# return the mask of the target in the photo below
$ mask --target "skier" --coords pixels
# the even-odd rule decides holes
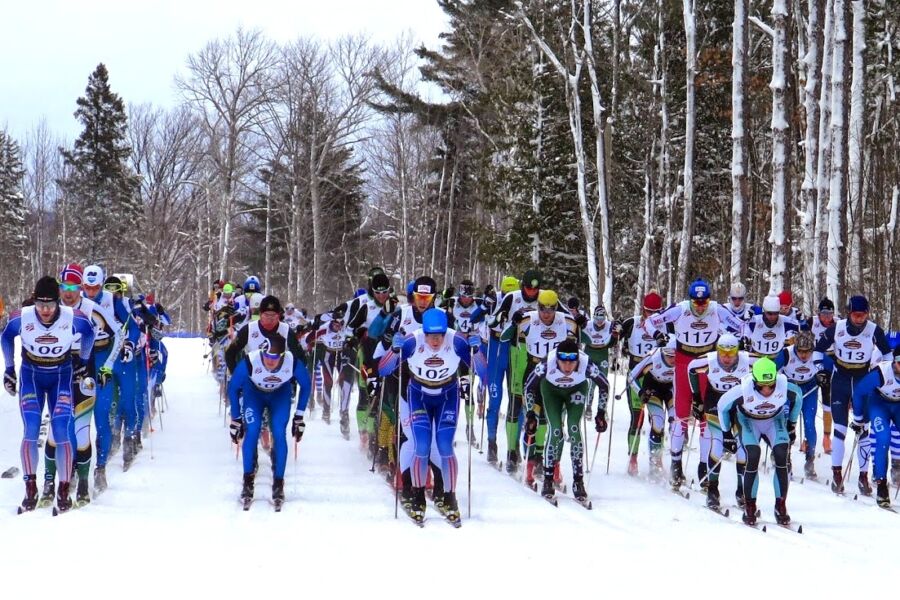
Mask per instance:
[[[816,423],[816,415],[818,407],[816,375],[822,367],[815,363],[812,357],[815,344],[813,333],[807,330],[799,332],[796,336],[793,345],[782,350],[779,362],[784,365],[781,370],[790,383],[794,384],[800,389],[802,396],[801,414],[803,419],[803,426],[804,444],[801,448],[805,455],[804,476],[813,480],[817,479],[814,463],[817,440]]]
[[[729,301],[722,305],[736,317],[745,322],[750,320],[753,316],[759,312],[759,307],[745,301],[746,291],[746,286],[740,282],[736,282],[731,285],[729,297]]]
[[[323,326],[314,334],[315,346],[312,350],[316,373],[315,380],[317,389],[322,399],[322,419],[330,425],[332,387],[335,381],[334,374],[338,373],[338,381],[341,397],[339,405],[341,433],[349,438],[349,417],[348,408],[353,376],[349,361],[352,353],[347,347],[352,334],[345,326],[345,306],[341,305],[328,314],[321,316]]]
[[[739,350],[739,342],[733,334],[725,333],[718,339],[715,350],[700,358],[694,360],[689,364],[688,371],[692,391],[693,414],[699,421],[704,415],[710,435],[709,450],[707,456],[702,456],[698,466],[698,475],[701,488],[706,489],[707,495],[707,506],[718,511],[720,504],[720,493],[718,487],[721,460],[725,449],[735,455],[738,480],[736,496],[740,505],[744,496],[742,482],[746,459],[742,448],[738,448],[736,441],[730,429],[723,430],[719,422],[717,406],[719,400],[724,393],[740,383],[741,379],[750,373],[751,359],[748,353]],[[700,386],[701,378],[705,379],[706,386]]]
[[[549,352],[566,339],[577,340],[577,326],[567,312],[559,311],[559,299],[556,291],[543,289],[538,296],[538,310],[527,311],[523,308],[512,314],[509,325],[501,335],[500,340],[511,342],[511,358],[512,382],[506,420],[508,453],[507,472],[512,474],[517,471],[519,460],[520,420],[522,415],[524,384],[535,367],[545,359]],[[526,465],[525,482],[530,485],[534,482],[535,473],[544,474],[537,467],[541,465],[546,438],[546,418],[540,414],[533,444],[526,443]],[[557,483],[561,483],[561,479],[557,477]]]
[[[488,446],[487,461],[495,466],[498,461],[497,433],[504,381],[509,378],[508,372],[511,352],[508,340],[501,340],[500,337],[506,327],[511,316],[521,310],[531,310],[536,308],[542,282],[542,277],[539,271],[531,269],[525,272],[520,283],[514,277],[506,276],[501,282],[501,291],[503,295],[493,312],[485,319],[490,330],[487,346],[488,381],[488,405],[486,415]],[[512,444],[508,449],[508,457],[514,459],[513,469],[518,468],[517,444]],[[484,309],[487,313],[493,307],[487,300],[484,305]],[[506,391],[511,399],[512,389],[508,382]],[[477,310],[471,321],[478,322],[479,312]],[[510,428],[507,424],[507,438],[510,439]],[[519,289],[515,289],[517,282]]]
[[[802,326],[805,326],[806,318],[793,304],[793,293],[789,290],[783,290],[778,295],[779,307],[779,311],[781,315],[793,320]]]
[[[403,395],[409,404],[410,423],[409,428],[414,457],[411,466],[412,490],[408,512],[415,521],[422,522],[425,512],[425,488],[433,440],[440,456],[443,485],[442,494],[435,493],[435,504],[451,523],[459,524],[460,516],[456,494],[458,465],[453,446],[458,417],[459,399],[457,376],[460,365],[477,368],[483,355],[477,354],[476,365],[470,365],[470,347],[476,351],[480,348],[480,339],[470,336],[468,345],[463,336],[448,328],[446,312],[432,307],[423,313],[421,325],[411,335],[395,334],[390,352],[383,357],[379,365],[379,373],[384,377],[395,371],[401,362],[405,362],[410,378]]]
[[[786,377],[778,373],[775,363],[767,357],[762,357],[753,364],[751,374],[742,378],[741,383],[723,394],[718,403],[719,420],[723,430],[731,430],[735,423],[732,419],[732,408],[736,413],[736,422],[740,428],[739,442],[746,452],[747,462],[743,485],[745,496],[743,521],[749,525],[755,525],[757,521],[756,504],[758,481],[758,471],[761,455],[760,441],[764,439],[770,445],[775,462],[775,472],[773,480],[775,492],[775,517],[778,524],[787,525],[791,520],[786,507],[789,480],[788,471],[788,459],[789,445],[795,439],[795,426],[801,407],[801,393],[795,385],[789,384]],[[784,409],[785,405],[789,406],[787,416]]]
[[[831,385],[831,406],[835,437],[831,456],[833,476],[831,484],[832,491],[838,494],[845,492],[842,465],[849,410],[854,388],[869,371],[873,353],[876,349],[885,357],[892,353],[884,333],[880,326],[869,320],[869,303],[865,296],[855,295],[850,297],[847,305],[848,317],[839,320],[825,331],[816,344],[814,358],[823,368],[816,376],[820,385]],[[858,447],[861,457],[869,452],[870,443],[867,437],[860,437]],[[835,364],[830,369],[824,364],[825,354],[833,347]],[[860,473],[859,482],[860,489],[869,488],[867,473]]]
[[[763,301],[762,314],[753,316],[746,324],[744,328],[744,345],[746,350],[752,353],[754,357],[766,356],[775,360],[788,341],[800,330],[799,324],[790,317],[779,313],[779,299],[774,296],[767,296]]]
[[[117,416],[112,411],[114,395],[118,391],[120,405],[125,415],[125,425],[128,437],[134,429],[136,418],[136,411],[133,403],[123,402],[122,398],[134,398],[135,371],[127,366],[133,360],[134,352],[140,333],[139,329],[120,296],[103,288],[104,281],[103,270],[97,265],[90,265],[84,269],[82,294],[96,304],[95,311],[104,324],[96,329],[97,342],[94,348],[94,365],[98,385],[94,417],[96,429],[97,460],[94,475],[94,487],[96,492],[102,492],[107,488],[106,467],[113,438],[110,417]],[[134,456],[133,439],[129,438],[123,457],[129,468]],[[111,370],[106,363],[111,356],[114,362]]]
[[[645,324],[647,318],[662,309],[662,298],[655,290],[651,290],[642,300],[642,306],[641,315],[634,316],[627,319],[621,324],[622,355],[628,357],[628,374],[658,346],[652,334],[647,331]],[[629,460],[628,473],[633,476],[638,474],[638,468],[637,457],[644,414],[644,403],[632,386],[628,385],[628,392],[630,415],[630,422],[628,432],[628,446]]]
[[[817,344],[827,329],[835,323],[835,305],[829,298],[825,297],[819,303],[816,316],[810,317],[807,325],[814,335]],[[833,425],[831,410],[831,390],[830,381],[823,380],[819,381],[820,396],[823,409],[823,435],[822,444],[823,450],[827,455],[832,453],[831,436]],[[832,346],[825,354],[833,359],[834,353]]]
[[[649,472],[652,479],[662,479],[662,449],[664,426],[674,420],[673,388],[676,342],[671,338],[663,348],[658,348],[639,361],[630,371],[630,390],[647,408],[650,421],[649,450]]]
[[[869,422],[875,435],[874,480],[876,486],[876,500],[879,507],[890,508],[890,494],[887,478],[888,451],[891,444],[892,431],[900,425],[900,346],[898,346],[863,377],[853,388],[852,404],[853,408],[853,420],[851,427],[861,439]]]
[[[478,324],[472,323],[472,316],[481,303],[476,298],[475,283],[469,279],[464,279],[459,283],[457,295],[450,298],[443,308],[447,311],[449,326],[466,337],[468,344],[468,338],[474,336],[480,338],[477,328]],[[474,386],[474,378],[471,372],[462,368],[459,380],[460,396],[466,411],[466,435],[469,443],[476,443],[476,437],[474,433],[474,402],[472,390]]]
[[[73,419],[74,429],[69,436],[72,447],[76,448],[75,459],[78,481],[75,502],[76,506],[82,506],[90,502],[89,483],[91,458],[93,454],[90,431],[96,397],[95,371],[93,361],[89,360],[86,365],[86,371],[80,377],[76,375],[73,381],[73,389],[75,401],[73,409]],[[95,347],[98,342],[97,333],[105,324],[94,303],[81,295],[81,286],[83,279],[83,269],[79,264],[71,263],[64,266],[59,273],[61,305],[80,311],[90,319],[95,329]],[[56,444],[51,431],[45,446],[45,476],[39,506],[52,506],[55,494],[55,481],[56,467],[55,456]],[[111,370],[114,363],[114,357],[109,355],[104,366]],[[80,337],[78,335],[72,347],[74,352],[80,351]]]
[[[21,452],[26,493],[19,512],[35,510],[38,500],[36,473],[39,449],[38,440],[45,398],[49,404],[50,424],[57,447],[57,465],[60,481],[57,492],[56,511],[67,512],[72,506],[69,490],[74,455],[70,439],[73,415],[73,372],[79,378],[85,378],[94,338],[94,329],[90,320],[79,310],[60,305],[60,289],[55,277],[43,276],[35,285],[33,296],[34,304],[12,313],[0,338],[5,362],[4,386],[9,395],[16,396],[18,381],[14,365],[14,339],[21,337],[21,354],[19,403],[24,429]],[[77,353],[72,353],[76,336],[80,336],[80,347]]]
[[[293,397],[293,381],[298,385],[297,404],[292,424],[292,433],[296,441],[300,442],[305,428],[303,413],[306,409],[310,391],[310,381],[303,361],[296,361],[292,353],[285,351],[285,345],[281,337],[270,338],[268,348],[252,351],[238,363],[228,385],[231,419],[230,432],[233,443],[238,444],[243,438],[243,485],[240,497],[245,510],[249,508],[254,494],[256,451],[261,429],[263,409],[267,409],[270,416],[273,439],[273,469],[272,500],[276,510],[280,510],[284,497],[284,475],[287,457],[287,446],[286,433]]]
[[[743,322],[716,302],[710,300],[709,284],[698,278],[689,286],[689,300],[683,301],[648,319],[648,329],[664,344],[668,336],[661,329],[666,323],[673,323],[677,345],[675,356],[674,398],[676,422],[672,432],[670,448],[671,456],[671,480],[674,487],[678,487],[685,482],[681,458],[691,412],[692,394],[688,378],[687,367],[691,360],[714,349],[721,330],[726,328],[736,335],[742,331]],[[706,423],[704,418],[700,423],[702,448],[709,440],[705,432]]]
[[[607,378],[610,365],[610,348],[614,348],[618,341],[622,331],[622,325],[608,318],[605,307],[601,304],[594,309],[591,321],[586,323],[581,329],[581,337],[585,344],[584,349],[591,361],[600,368],[602,374]],[[584,409],[587,419],[592,419],[593,387],[589,382],[589,388]]]
[[[573,474],[573,495],[582,504],[588,499],[583,480],[584,447],[581,428],[582,413],[591,381],[599,391],[598,409],[595,421],[596,432],[603,433],[607,428],[605,411],[609,389],[608,382],[600,367],[584,352],[580,352],[577,343],[572,339],[565,339],[554,349],[549,351],[545,359],[533,369],[525,385],[526,393],[526,437],[535,437],[538,424],[538,416],[544,412],[549,425],[550,436],[545,445],[543,466],[544,472],[542,495],[549,500],[554,496],[554,482],[559,480],[559,465],[565,437],[569,440]]]

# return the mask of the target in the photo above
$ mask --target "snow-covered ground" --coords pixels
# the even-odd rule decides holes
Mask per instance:
[[[897,575],[894,541],[900,533],[900,516],[831,495],[822,484],[791,485],[788,506],[793,517],[804,524],[803,536],[771,526],[769,533],[761,533],[700,508],[703,496],[686,501],[662,488],[627,476],[624,454],[627,407],[623,399],[617,403],[610,474],[605,475],[606,437],[602,439],[589,491],[595,509],[589,512],[564,497],[556,509],[516,481],[486,465],[485,456],[472,451],[472,518],[466,517],[466,452],[460,441],[460,501],[464,524],[458,531],[439,519],[430,504],[426,528],[418,529],[402,515],[395,521],[393,495],[385,482],[368,472],[369,464],[355,440],[343,441],[335,421],[330,427],[313,414],[296,463],[290,456],[286,476],[287,502],[282,513],[275,514],[267,501],[271,479],[267,459],[262,458],[255,505],[245,514],[236,502],[242,475],[216,402],[216,386],[204,363],[205,340],[169,339],[168,410],[149,441],[128,474],[121,471],[121,453],[108,466],[109,490],[85,508],[53,519],[48,508],[18,517],[14,512],[24,492],[21,477],[0,482],[0,588],[54,593],[60,583],[80,597],[203,593],[204,599],[216,593],[282,592],[290,597],[363,595],[367,598],[422,598],[533,597],[546,593],[568,597],[597,598],[628,593],[640,597],[760,597],[794,590],[803,593],[872,592],[872,581],[885,585]],[[16,401],[3,392],[0,401],[0,470],[19,465],[21,424]],[[772,473],[761,476],[759,504],[765,519],[772,520]],[[734,463],[724,463],[723,502],[732,503]],[[828,474],[828,456],[818,462],[820,476]],[[696,474],[696,448],[685,472]],[[646,436],[642,440],[641,469],[646,470]],[[592,453],[596,433],[590,431],[587,444]]]

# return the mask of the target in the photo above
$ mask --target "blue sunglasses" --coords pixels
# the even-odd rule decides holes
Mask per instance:
[[[576,361],[578,358],[578,352],[558,352],[556,357],[560,360],[565,361]]]

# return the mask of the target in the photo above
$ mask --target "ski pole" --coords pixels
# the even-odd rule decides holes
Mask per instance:
[[[378,412],[376,418],[376,425],[375,430],[376,442],[375,446],[377,450],[373,453],[372,464],[370,468],[371,473],[375,473],[375,466],[378,452],[377,451],[378,446],[377,439],[380,431],[383,411],[383,401],[386,384],[385,378],[382,378],[380,385],[378,408]]]
[[[614,421],[614,416],[617,396],[615,397],[612,404],[609,424],[608,429],[611,433],[608,437],[608,450],[606,474],[608,475],[609,473],[611,457],[612,433],[612,429]],[[610,389],[615,390],[615,383],[617,371],[613,369],[612,384]],[[626,390],[627,388],[627,380],[626,382]],[[610,395],[608,391],[606,395]],[[599,433],[598,438],[599,440]]]
[[[466,410],[466,436],[468,444],[467,451],[467,518],[471,518],[472,472],[472,434],[474,429],[470,415],[470,411]],[[467,400],[471,403],[475,378],[474,377],[474,348],[470,345],[470,361],[469,392]]]
[[[694,418],[692,425],[688,445],[687,451],[684,462],[684,468],[687,469],[689,464],[689,460],[692,450],[692,445],[695,433],[697,422]]]
[[[589,380],[588,383],[588,391],[585,406],[582,412],[582,422],[581,426],[583,433],[583,437],[587,437],[587,413],[592,403],[593,395],[593,382]],[[585,467],[587,473],[590,473],[592,469],[592,464],[588,463]],[[599,438],[599,433],[597,437]]]
[[[598,450],[601,437],[601,433],[597,433],[594,451],[593,452],[589,470],[588,471],[589,476],[585,486],[586,490],[590,489],[590,482],[593,475],[594,470],[594,466]]]
[[[854,443],[852,447],[845,472],[844,480],[846,481],[849,478],[852,467],[854,457],[858,444],[860,435],[854,432]]]
[[[479,454],[483,454],[484,448],[484,436],[486,417],[486,410],[487,410],[485,394],[485,389],[479,377],[479,396],[481,399],[482,413],[481,418],[482,422],[479,440]]]
[[[398,357],[398,388],[397,401],[395,415],[396,421],[395,434],[396,438],[395,443],[395,465],[393,481],[392,482],[395,488],[395,519],[398,519],[399,503],[399,493],[400,489],[397,485],[397,479],[398,475],[402,479],[402,474],[400,462],[400,437],[402,425],[402,419],[400,413],[400,404],[402,400],[403,389],[402,384],[402,352]]]

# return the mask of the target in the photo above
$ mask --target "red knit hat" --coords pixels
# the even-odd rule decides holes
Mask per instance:
[[[70,263],[63,266],[63,267],[60,271],[58,279],[60,283],[80,285],[83,283],[83,269],[78,263]]]
[[[791,306],[793,303],[793,297],[791,291],[787,290],[783,290],[778,296],[779,301],[782,306]]]
[[[651,311],[657,311],[662,309],[662,299],[660,295],[654,291],[652,291],[646,295],[643,300],[643,309]]]

